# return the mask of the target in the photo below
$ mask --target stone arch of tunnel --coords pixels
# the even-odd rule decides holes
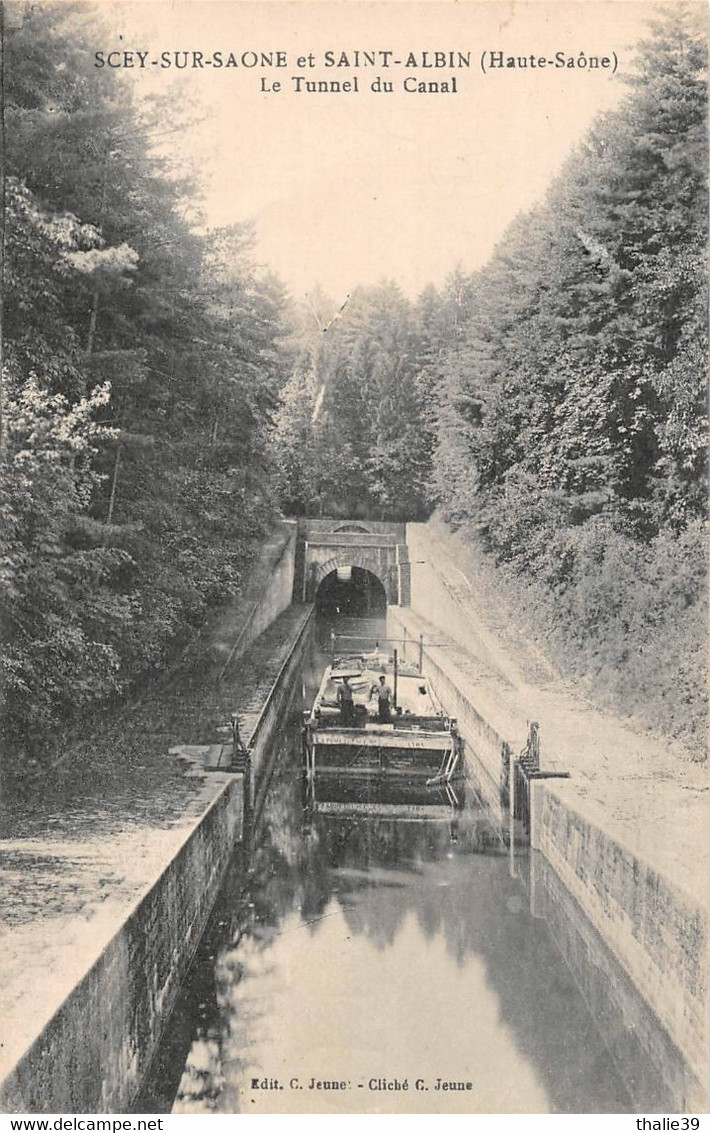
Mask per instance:
[[[298,601],[314,603],[319,586],[326,576],[341,567],[360,568],[373,574],[383,585],[388,605],[408,605],[410,594],[410,570],[407,547],[401,531],[357,532],[337,532],[305,529],[296,556],[294,592]]]
[[[317,584],[314,598],[317,615],[331,620],[338,616],[349,617],[385,617],[388,597],[384,583],[375,573],[361,566],[348,564],[341,565],[323,574]]]

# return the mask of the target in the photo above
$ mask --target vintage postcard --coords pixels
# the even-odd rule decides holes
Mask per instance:
[[[2,3],[3,256],[2,543],[3,758],[0,806],[1,982],[0,1108],[7,1114],[100,1114],[151,1115],[309,1114],[646,1114],[648,1129],[699,1129],[707,1098],[707,876],[710,818],[706,756],[707,27],[704,4],[626,0],[39,0]]]

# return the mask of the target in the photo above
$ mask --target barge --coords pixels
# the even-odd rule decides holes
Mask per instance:
[[[393,657],[377,650],[373,653],[335,657],[325,670],[311,710],[304,715],[303,744],[305,775],[311,801],[315,799],[317,781],[322,802],[336,784],[349,796],[350,808],[359,809],[356,796],[360,795],[362,810],[378,809],[372,798],[373,786],[414,790],[427,810],[438,802],[448,807],[458,805],[452,782],[463,777],[462,746],[455,719],[445,714],[426,678],[415,666],[398,664],[396,650]]]

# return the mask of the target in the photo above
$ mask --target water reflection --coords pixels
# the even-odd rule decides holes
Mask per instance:
[[[472,805],[460,813],[453,839],[451,822],[315,815],[310,824],[303,810],[297,736],[290,739],[256,839],[247,885],[243,885],[246,863],[237,866],[219,906],[203,956],[173,1020],[171,1039],[161,1052],[153,1082],[137,1107],[151,1113],[172,1108],[175,1113],[362,1112],[628,1112],[632,1107],[577,990],[544,925],[530,916],[522,889],[508,874],[507,860],[492,827]],[[474,1084],[466,1092],[435,1090],[438,1079]],[[311,1080],[346,1081],[345,1091],[310,1089]],[[410,1089],[370,1088],[370,1083],[406,1081]]]

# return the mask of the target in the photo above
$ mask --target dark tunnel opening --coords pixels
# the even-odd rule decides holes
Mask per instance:
[[[340,567],[326,576],[319,585],[315,602],[317,615],[321,618],[332,620],[342,617],[366,618],[371,617],[385,617],[387,602],[384,585],[376,575],[362,567]]]

